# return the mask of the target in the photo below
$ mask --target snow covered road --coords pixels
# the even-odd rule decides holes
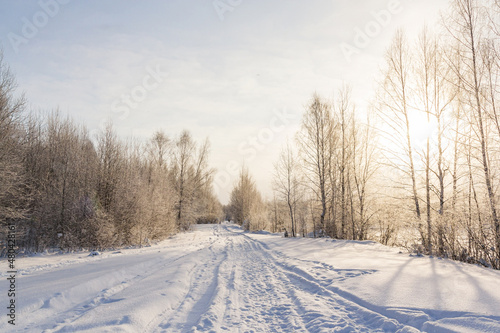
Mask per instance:
[[[386,304],[381,299],[387,292],[359,285],[374,281],[374,285],[393,274],[390,267],[386,271],[375,264],[354,263],[357,268],[335,267],[335,256],[329,254],[334,245],[332,241],[306,239],[300,240],[284,239],[274,235],[247,234],[234,224],[197,226],[195,231],[181,234],[152,247],[111,252],[95,257],[88,257],[82,254],[18,259],[21,276],[17,279],[18,289],[17,324],[14,329],[5,319],[0,322],[0,332],[300,332],[417,332],[422,330],[432,332],[500,332],[500,292],[488,294],[490,298],[473,300],[468,303],[474,310],[475,302],[486,306],[475,311],[458,311],[452,307],[440,308],[395,298]],[[405,266],[414,263],[385,248],[374,247],[373,243],[359,244],[347,242],[343,245],[356,245],[358,250],[347,249],[353,256],[370,258],[378,254],[394,263],[400,260]],[[476,271],[482,276],[470,282],[499,285],[500,275],[496,272],[471,266],[465,269],[468,277]],[[3,295],[7,285],[3,277],[0,285]],[[403,296],[408,291],[394,282]],[[453,267],[463,264],[445,262]],[[338,259],[339,266],[345,265],[344,261]],[[393,264],[402,271],[402,264]],[[420,289],[414,288],[413,293],[418,294]],[[460,297],[469,297],[467,292]],[[337,250],[337,256],[344,252]]]

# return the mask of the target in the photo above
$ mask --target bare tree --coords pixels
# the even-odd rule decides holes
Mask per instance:
[[[187,131],[183,131],[176,143],[176,148],[174,154],[174,159],[173,174],[175,187],[177,194],[177,203],[176,207],[177,213],[177,220],[178,228],[182,230],[186,228],[188,224],[185,218],[187,192],[189,191],[188,186],[189,169],[192,164],[192,160],[195,152],[196,147],[190,135]]]
[[[442,50],[439,46],[439,40],[428,31],[426,26],[418,39],[415,70],[416,86],[416,95],[418,103],[417,109],[425,114],[427,121],[426,147],[424,154],[425,178],[426,204],[427,230],[427,236],[425,244],[429,253],[433,253],[432,240],[433,232],[431,214],[432,210],[431,197],[431,192],[435,191],[439,202],[438,212],[439,222],[437,226],[438,232],[439,253],[443,253],[443,236],[444,231],[443,221],[445,197],[445,178],[447,166],[445,164],[444,124],[446,112],[451,104],[455,97],[454,89],[450,89],[449,80]],[[437,155],[435,166],[431,165],[431,150],[435,150]],[[434,186],[431,181],[431,173],[438,179],[438,185]],[[431,147],[431,142],[436,142],[435,147]],[[434,131],[430,131],[434,126],[438,128]]]
[[[471,108],[475,112],[475,117],[473,125],[479,142],[482,167],[484,175],[484,181],[486,188],[489,204],[490,213],[493,224],[495,238],[496,256],[500,261],[500,224],[496,204],[495,190],[493,186],[493,177],[490,169],[489,150],[487,140],[487,130],[488,126],[485,111],[488,105],[482,93],[487,89],[487,85],[482,78],[485,70],[485,65],[481,60],[481,48],[485,46],[485,41],[484,30],[486,26],[484,21],[485,15],[481,11],[482,9],[476,0],[454,0],[452,3],[452,11],[448,21],[448,31],[454,40],[461,44],[463,49],[462,56],[462,60],[467,68],[467,72],[463,77],[464,88],[469,96],[468,100]],[[494,262],[496,268],[500,267],[500,263]]]
[[[275,171],[273,184],[275,190],[280,196],[283,201],[287,203],[291,224],[292,237],[296,237],[296,213],[298,204],[301,198],[301,192],[298,165],[296,158],[289,143],[280,152],[279,158],[274,167]]]
[[[196,200],[200,195],[211,191],[211,185],[213,170],[208,167],[208,157],[210,145],[207,139],[199,148],[188,131],[183,131],[176,142],[173,153],[172,180],[177,195],[176,212],[178,228],[183,231],[196,221],[197,215]]]
[[[355,196],[357,203],[358,227],[353,227],[353,239],[363,240],[367,238],[369,223],[374,214],[376,209],[370,209],[373,204],[369,198],[369,185],[378,169],[376,163],[376,152],[375,147],[376,137],[370,123],[370,115],[368,112],[366,124],[357,124],[355,114],[352,118],[351,139],[352,169],[352,174],[354,188],[351,197]],[[353,225],[356,223],[354,213],[351,218]]]
[[[392,166],[401,171],[410,179],[411,192],[411,196],[413,203],[415,216],[420,222],[421,216],[421,212],[417,187],[417,181],[414,160],[414,154],[410,128],[410,101],[411,89],[410,85],[411,65],[411,59],[406,38],[402,30],[398,30],[394,37],[391,45],[387,51],[386,56],[386,61],[387,65],[384,74],[384,80],[382,86],[382,93],[379,99],[379,114],[388,127],[392,137],[387,138],[404,152],[402,156],[399,151],[389,150],[385,152],[390,154],[389,159],[392,162]]]
[[[260,218],[259,210],[263,210],[261,196],[256,187],[254,182],[247,169],[243,168],[240,173],[238,182],[231,192],[230,201],[229,205],[232,217],[235,222],[243,226],[244,230],[252,230],[258,227],[259,218]]]
[[[417,73],[417,95],[422,106],[420,110],[425,113],[428,127],[426,141],[426,147],[424,155],[425,173],[426,212],[427,228],[427,238],[425,244],[429,253],[432,253],[432,240],[431,201],[431,194],[430,173],[431,169],[430,152],[430,144],[431,134],[429,130],[431,127],[431,110],[433,106],[435,94],[432,84],[433,73],[436,54],[436,46],[429,34],[426,26],[419,36],[417,47],[417,63],[415,69]]]
[[[16,82],[9,68],[3,61],[3,54],[0,49],[0,224],[4,225],[8,220],[12,222],[21,218],[24,216],[24,210],[21,204],[24,200],[22,165],[21,156],[19,152],[22,148],[21,144],[22,140],[21,133],[22,115],[25,105],[25,101],[24,96],[15,97]]]
[[[108,123],[105,128],[100,134],[97,139],[97,150],[100,162],[99,173],[98,193],[97,193],[100,203],[106,212],[111,212],[114,197],[120,173],[120,161],[122,148],[114,131],[111,123]]]
[[[301,131],[297,134],[297,139],[302,159],[303,166],[308,183],[321,205],[321,211],[319,225],[321,232],[325,232],[325,219],[330,192],[328,185],[328,179],[330,171],[331,159],[330,155],[332,150],[330,146],[332,135],[332,127],[331,106],[320,98],[317,94],[314,94],[310,103],[303,117]]]
[[[169,180],[169,170],[168,166],[171,161],[171,156],[172,144],[169,138],[163,131],[160,130],[155,132],[146,147],[145,173],[146,179],[143,186],[146,193],[143,197],[146,201],[142,204],[147,210],[144,214],[148,217],[145,222],[145,230],[141,229],[140,244],[144,238],[160,239],[174,233],[176,227],[174,221],[174,204],[173,200],[174,194],[173,188]]]
[[[285,214],[282,213],[283,209],[282,208],[283,202],[276,197],[276,193],[274,193],[273,200],[269,203],[269,207],[270,206],[268,210],[270,215],[271,225],[271,232],[275,233],[282,230],[284,226],[284,219],[281,217]]]
[[[339,118],[340,131],[339,138],[340,152],[337,158],[340,178],[340,199],[341,203],[340,207],[341,213],[341,221],[340,238],[346,238],[347,208],[348,195],[350,197],[350,172],[352,147],[349,141],[351,137],[349,133],[350,127],[349,125],[353,119],[354,111],[350,98],[350,87],[344,86],[339,92],[336,101],[336,113]],[[354,226],[352,232],[352,237],[355,237]],[[335,136],[332,132],[332,137],[336,137]],[[333,154],[330,158],[334,158]]]

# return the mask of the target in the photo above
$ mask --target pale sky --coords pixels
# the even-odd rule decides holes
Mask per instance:
[[[0,35],[5,61],[16,75],[20,93],[24,91],[32,109],[51,110],[58,108],[95,133],[107,119],[111,119],[118,134],[124,139],[131,136],[146,140],[155,130],[162,129],[172,138],[186,128],[200,142],[207,137],[211,140],[211,166],[216,168],[215,190],[222,202],[226,204],[240,168],[244,165],[248,167],[263,195],[271,198],[273,166],[282,146],[299,128],[304,108],[314,91],[330,99],[343,82],[352,85],[353,98],[360,113],[367,108],[376,86],[376,80],[384,63],[384,53],[396,29],[403,26],[411,37],[426,23],[431,26],[438,20],[439,11],[447,8],[448,0],[386,0],[274,1],[270,0],[140,1],[96,0],[91,1],[61,0],[19,1],[0,0]]]

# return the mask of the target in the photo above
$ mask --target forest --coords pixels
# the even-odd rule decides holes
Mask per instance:
[[[394,246],[399,246],[418,253],[445,257],[500,269],[500,227],[498,211],[500,115],[499,105],[500,43],[500,1],[453,0],[435,31],[423,26],[417,38],[410,40],[402,29],[397,31],[387,48],[374,99],[369,110],[357,110],[351,96],[352,87],[344,85],[332,98],[313,94],[303,116],[301,128],[294,139],[285,144],[274,168],[274,199],[264,204],[247,169],[243,170],[226,209],[240,223],[251,229],[267,228],[274,232],[286,229],[293,236],[326,236],[339,239],[363,240],[370,239]],[[267,216],[262,215],[262,205],[267,207]]]
[[[274,164],[273,198],[262,197],[249,169],[242,168],[227,205],[221,205],[213,190],[213,169],[209,166],[210,141],[196,142],[188,130],[177,133],[155,132],[147,142],[119,138],[110,122],[96,137],[91,137],[87,128],[58,112],[34,112],[28,108],[27,98],[17,90],[15,77],[5,62],[0,58],[0,196],[1,252],[5,256],[8,230],[16,229],[16,245],[19,252],[40,252],[52,249],[67,251],[82,249],[101,249],[133,245],[142,246],[186,230],[193,224],[232,220],[250,230],[286,231],[292,237],[326,237],[355,240],[372,240],[424,254],[448,258],[500,269],[500,218],[498,210],[500,179],[500,112],[499,108],[500,48],[500,0],[453,0],[437,27],[423,27],[418,37],[409,39],[404,31],[399,29],[387,47],[374,99],[367,110],[357,109],[351,93],[355,88],[346,83],[332,96],[311,95],[303,114],[300,131],[286,143]]]
[[[152,240],[163,239],[198,222],[214,222],[220,215],[220,204],[211,192],[211,176],[213,172],[207,163],[210,146],[208,140],[197,144],[188,131],[183,131],[176,137],[168,137],[163,131],[156,131],[148,142],[142,143],[132,140],[120,141],[110,124],[95,138],[90,138],[88,129],[57,112],[38,114],[25,112],[26,99],[14,96],[15,81],[7,66],[2,62],[0,76],[0,157],[0,219],[5,233],[8,225],[15,231],[17,245],[21,251],[38,252],[53,248],[57,248],[64,251],[84,248],[99,249],[130,245],[147,245]]]

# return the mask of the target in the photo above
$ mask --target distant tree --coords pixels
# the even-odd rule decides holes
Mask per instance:
[[[229,205],[232,217],[235,222],[243,226],[244,230],[252,230],[258,227],[260,220],[263,216],[261,216],[263,208],[263,204],[261,196],[257,189],[255,184],[247,169],[243,168],[242,169],[239,176],[238,182],[231,192],[230,201]]]
[[[271,221],[271,226],[270,231],[274,233],[282,231],[284,227],[285,218],[287,215],[287,210],[283,201],[278,199],[275,190],[273,200],[268,203],[269,220]]]
[[[99,159],[98,188],[97,196],[100,204],[106,212],[111,213],[112,205],[115,201],[114,198],[119,179],[123,148],[118,139],[115,132],[113,131],[112,124],[108,123],[105,128],[100,134],[97,139],[97,151]]]
[[[289,143],[282,149],[274,168],[275,171],[273,185],[274,189],[279,196],[287,205],[291,224],[291,236],[295,238],[296,234],[297,224],[296,217],[298,205],[301,200],[302,195],[301,191],[301,181],[299,173],[299,166],[295,155]]]
[[[211,185],[213,174],[213,169],[208,168],[208,157],[210,145],[208,140],[198,147],[188,131],[183,131],[176,142],[173,151],[173,163],[171,171],[171,178],[176,194],[176,203],[175,207],[178,227],[180,231],[188,228],[190,224],[195,223],[199,213],[199,207],[196,206],[200,203],[199,197],[212,191]]]
[[[172,142],[164,132],[160,130],[155,132],[150,140],[147,150],[148,156],[147,160],[148,176],[148,186],[150,214],[151,225],[149,233],[153,239],[165,237],[175,231],[174,202],[173,198],[175,194],[174,190],[169,181],[169,166],[172,162]]]

